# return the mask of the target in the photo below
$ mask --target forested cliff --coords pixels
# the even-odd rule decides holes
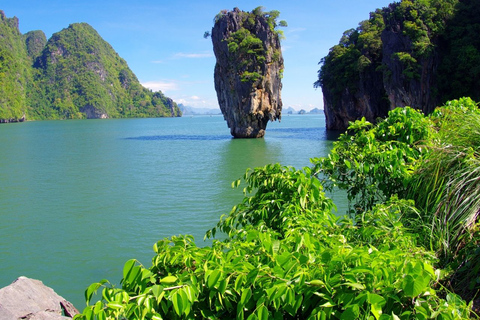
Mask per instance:
[[[371,13],[369,19],[360,23],[356,29],[346,30],[338,45],[331,48],[329,54],[321,60],[321,66],[315,86],[321,86],[324,97],[324,107],[328,129],[346,129],[348,122],[365,117],[370,121],[374,121],[379,117],[385,117],[389,111],[397,107],[410,106],[429,113],[438,105],[448,100],[464,96],[469,96],[476,100],[480,100],[480,39],[478,35],[480,31],[480,7],[475,0],[403,0]]]
[[[127,64],[101,36],[87,23],[75,23],[55,34],[47,41],[43,31],[32,31],[22,35],[18,29],[18,18],[8,18],[0,10],[0,122],[21,121],[25,119],[60,119],[83,118],[140,117],[180,116],[181,112],[175,102],[160,92],[154,92],[142,86]]]

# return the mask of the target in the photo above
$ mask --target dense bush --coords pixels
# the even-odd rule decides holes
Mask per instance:
[[[222,231],[221,239],[214,239],[211,246],[198,247],[191,236],[176,236],[159,241],[154,246],[155,255],[149,268],[132,259],[125,264],[121,286],[117,288],[105,280],[92,284],[86,291],[87,308],[76,319],[371,319],[463,319],[471,316],[471,306],[447,288],[463,285],[471,288],[468,293],[478,291],[477,272],[479,233],[476,215],[471,225],[465,224],[457,239],[458,251],[445,257],[439,247],[430,243],[432,228],[440,231],[439,219],[427,205],[415,205],[414,187],[419,185],[415,174],[424,170],[428,158],[442,141],[452,143],[452,128],[448,134],[444,126],[459,112],[463,115],[478,114],[475,103],[468,98],[449,103],[429,117],[409,108],[393,110],[386,120],[374,126],[363,120],[352,123],[348,131],[336,141],[329,157],[314,160],[314,167],[300,170],[275,164],[247,171],[245,177],[244,200],[221,218],[219,223],[205,235],[212,238]],[[351,217],[339,217],[333,214],[334,204],[324,193],[322,182],[331,189],[338,187],[345,189],[354,207]],[[428,192],[423,185],[416,188],[417,194]],[[100,301],[91,302],[95,294],[101,293]],[[462,144],[477,143],[467,137]],[[237,187],[243,183],[239,180],[232,184]]]

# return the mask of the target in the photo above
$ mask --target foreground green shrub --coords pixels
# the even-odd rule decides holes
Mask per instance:
[[[421,224],[426,226],[425,238],[430,242],[425,244],[438,252],[441,258],[440,266],[451,270],[452,274],[449,286],[468,300],[480,295],[480,249],[480,234],[478,230],[478,224],[480,212],[480,112],[477,104],[468,97],[448,102],[445,106],[436,110],[430,117],[436,126],[437,138],[432,140],[427,152],[419,162],[408,189],[407,197],[415,199],[416,205],[421,211]]]
[[[197,247],[192,236],[179,236],[161,240],[154,245],[155,255],[149,268],[133,259],[125,264],[120,289],[105,280],[92,284],[86,291],[87,308],[75,319],[350,319],[425,319],[430,318],[459,319],[468,317],[469,310],[464,301],[453,294],[447,294],[445,300],[439,297],[437,290],[444,292],[439,284],[442,271],[434,269],[435,255],[416,245],[417,239],[401,224],[402,216],[415,210],[410,202],[393,198],[357,216],[356,220],[340,218],[332,214],[332,202],[324,194],[310,169],[298,170],[278,165],[271,165],[248,172],[246,178],[245,199],[217,224],[207,235],[214,235],[217,229],[226,233],[226,240],[214,240],[211,246]],[[101,300],[91,303],[94,294],[101,290]]]
[[[389,112],[389,116],[375,126],[364,119],[358,120],[351,124],[346,133],[342,134],[336,142],[328,157],[312,159],[314,170],[328,190],[332,191],[338,188],[346,190],[351,209],[351,214],[368,210],[378,203],[382,203],[394,194],[405,194],[418,160],[425,151],[425,144],[434,134],[433,123],[419,111],[407,107],[395,109]]]

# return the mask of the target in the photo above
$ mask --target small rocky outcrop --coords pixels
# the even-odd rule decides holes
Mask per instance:
[[[20,277],[8,286],[0,289],[0,319],[19,319],[42,320],[52,320],[71,319],[75,315],[79,313],[72,304],[54,292],[54,290],[44,285],[41,281],[32,279],[25,277]]]
[[[281,81],[284,65],[281,51],[279,33],[275,30],[278,11],[264,12],[259,7],[251,12],[245,12],[236,8],[232,11],[223,11],[217,15],[211,35],[215,54],[217,61],[214,74],[214,79],[219,105],[233,137],[238,138],[260,138],[264,136],[268,121],[280,120],[282,107],[281,92],[282,85]]]

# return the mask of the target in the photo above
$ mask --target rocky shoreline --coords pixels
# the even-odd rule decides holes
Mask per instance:
[[[8,286],[0,289],[0,319],[18,319],[41,320],[59,320],[72,319],[75,315],[79,313],[72,303],[60,296],[51,288],[44,285],[42,281],[21,276]]]

